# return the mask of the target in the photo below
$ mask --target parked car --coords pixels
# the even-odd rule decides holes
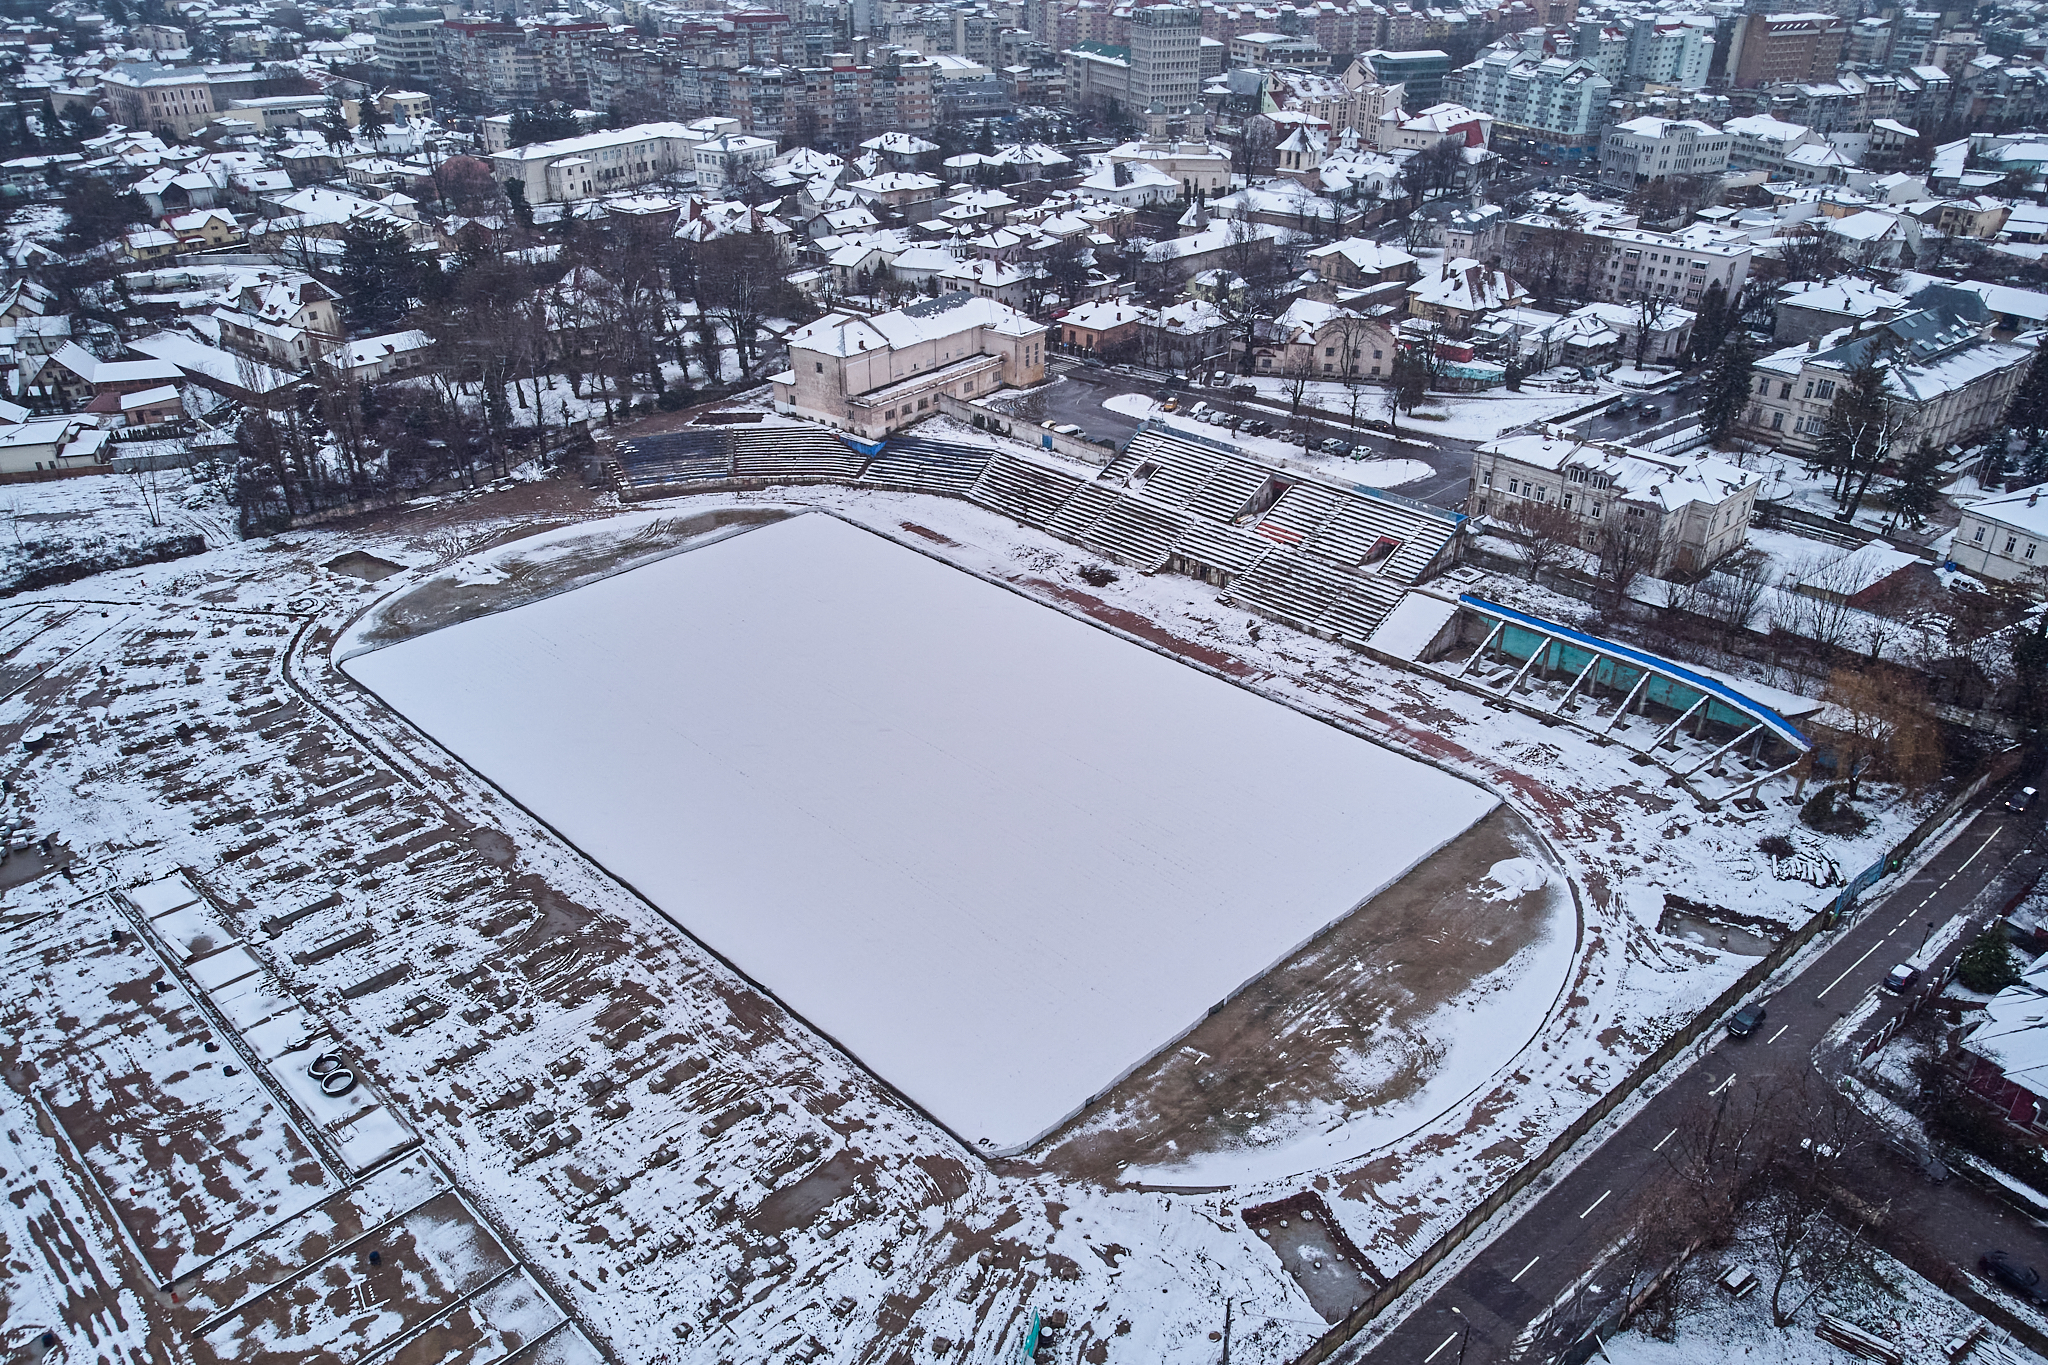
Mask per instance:
[[[2026,811],[2037,794],[2037,789],[2031,786],[2025,786],[2016,791],[2008,800],[2006,804],[2008,811],[2017,813]]]
[[[1253,419],[1244,423],[1242,429],[1250,434],[1263,436],[1273,429],[1271,423],[1261,419]]]
[[[1653,421],[1661,418],[1662,410],[1657,404],[1646,402],[1640,405],[1637,410],[1641,419],[1647,421]]]
[[[1994,1250],[1980,1257],[1979,1271],[2001,1286],[2028,1300],[2037,1302],[2041,1300],[2041,1276],[2036,1269],[2017,1260],[2003,1251]]]
[[[1730,1035],[1738,1038],[1747,1037],[1754,1033],[1767,1017],[1767,1010],[1763,1003],[1752,1003],[1736,1011],[1730,1018],[1726,1026]]]
[[[1918,980],[1919,969],[1910,964],[1902,964],[1894,966],[1883,980],[1882,989],[1893,994],[1902,994]]]
[[[1337,437],[1329,437],[1319,443],[1319,449],[1327,453],[1336,454],[1342,454],[1349,450],[1348,443]]]
[[[1914,1135],[1886,1130],[1882,1140],[1887,1148],[1913,1164],[1930,1184],[1939,1184],[1948,1180],[1953,1174],[1924,1140]]]

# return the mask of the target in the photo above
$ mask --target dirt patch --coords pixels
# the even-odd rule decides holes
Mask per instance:
[[[778,1236],[810,1225],[825,1209],[854,1192],[862,1178],[871,1173],[873,1167],[850,1148],[839,1152],[797,1181],[771,1193],[758,1205],[747,1221],[753,1229],[765,1235]]]
[[[489,556],[488,565],[446,570],[376,608],[358,639],[367,648],[380,648],[457,623],[508,610],[692,548],[723,531],[766,524],[790,515],[778,508],[722,507],[650,521],[624,533],[602,521],[589,523],[587,533],[567,541],[556,541],[528,556],[513,549]],[[458,546],[461,555],[481,555],[493,546],[480,542]],[[530,530],[509,540],[511,546],[538,532]]]
[[[1504,964],[1546,928],[1556,929],[1570,896],[1555,868],[1550,889],[1513,900],[1492,898],[1479,886],[1493,864],[1520,857],[1550,865],[1541,844],[1516,812],[1502,806],[1288,960],[1226,1002],[1188,1034],[1135,1071],[1036,1156],[1037,1163],[1063,1175],[1115,1182],[1119,1168],[1283,1141],[1298,1132],[1306,1113],[1353,1112],[1398,1103],[1417,1092],[1443,1063],[1442,1045],[1419,1026],[1431,1013]]]
[[[404,566],[361,551],[351,551],[329,561],[323,566],[331,571],[370,582],[378,581],[402,570]]]

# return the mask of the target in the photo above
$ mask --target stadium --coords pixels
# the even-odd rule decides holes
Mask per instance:
[[[1505,1065],[1553,1009],[1576,943],[1571,900],[1539,838],[1490,792],[1165,651],[946,560],[943,551],[814,509],[718,523],[628,567],[449,611],[431,582],[379,604],[335,648],[343,671],[976,1153],[1178,1168],[1181,1178],[1229,1179],[1253,1147],[1224,1092],[1275,1096],[1316,1134],[1254,1164],[1314,1163],[1398,1137]],[[622,442],[613,477],[637,498],[816,482],[961,498],[1145,574],[1166,570],[1225,588],[1233,604],[1343,642],[1363,643],[1450,547],[1458,519],[1387,494],[1289,476],[1197,438],[1150,428],[1094,478],[1006,451],[913,438],[863,453],[809,426],[750,426]],[[1298,1029],[1253,1022],[1313,1009],[1324,1014],[1318,1048]],[[1171,1062],[1221,1057],[1192,1081]],[[1481,1000],[1503,1027],[1469,1027]]]

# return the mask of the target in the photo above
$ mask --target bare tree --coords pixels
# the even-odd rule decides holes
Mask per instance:
[[[1495,517],[1520,540],[1529,580],[1535,583],[1544,569],[1560,562],[1580,560],[1579,545],[1580,525],[1575,515],[1555,503],[1525,499],[1508,502]]]
[[[1708,615],[1722,625],[1730,636],[1746,631],[1773,582],[1772,560],[1756,549],[1745,549],[1723,559],[1717,569],[1705,581]]]
[[[1829,678],[1825,696],[1831,705],[1829,727],[1833,734],[1838,772],[1848,779],[1852,796],[1864,776],[1880,775],[1915,793],[1924,790],[1941,776],[1946,751],[1942,726],[1930,708],[1923,686],[1900,670],[1881,667],[1861,669],[1837,668]]]
[[[1597,584],[1608,600],[1610,610],[1619,612],[1634,585],[1655,563],[1657,545],[1646,536],[1630,533],[1619,521],[1611,520],[1594,535],[1594,573]]]
[[[169,482],[153,457],[145,457],[127,471],[125,477],[140,501],[151,527],[158,528],[164,524],[163,515],[164,502],[169,492]]]

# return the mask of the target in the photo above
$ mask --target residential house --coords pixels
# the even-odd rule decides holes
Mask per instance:
[[[1528,293],[1504,272],[1469,258],[1452,258],[1426,272],[1407,288],[1409,316],[1434,325],[1445,336],[1458,339],[1467,336],[1477,322],[1496,309],[1527,303]]]
[[[1138,341],[1144,309],[1120,299],[1083,303],[1058,316],[1052,340],[1069,348],[1101,354],[1119,354]]]
[[[1866,327],[1860,323],[1768,354],[1757,362],[1754,393],[1737,426],[1739,434],[1803,456],[1816,448],[1837,395],[1858,368],[1873,363],[1882,369],[1898,426],[1890,441],[1894,450],[1910,450],[1924,441],[1940,449],[1997,428],[2034,357],[2034,348],[1989,338],[1991,314],[1977,294],[1956,288],[1932,287],[1918,292],[1909,311]]]
[[[1713,454],[1661,457],[1613,443],[1592,444],[1542,435],[1524,435],[1481,445],[1474,456],[1472,511],[1512,524],[1523,507],[1554,507],[1568,514],[1582,548],[1596,548],[1604,536],[1620,533],[1646,547],[1646,572],[1657,577],[1701,571],[1745,544],[1751,513],[1762,486],[1760,476]]]

